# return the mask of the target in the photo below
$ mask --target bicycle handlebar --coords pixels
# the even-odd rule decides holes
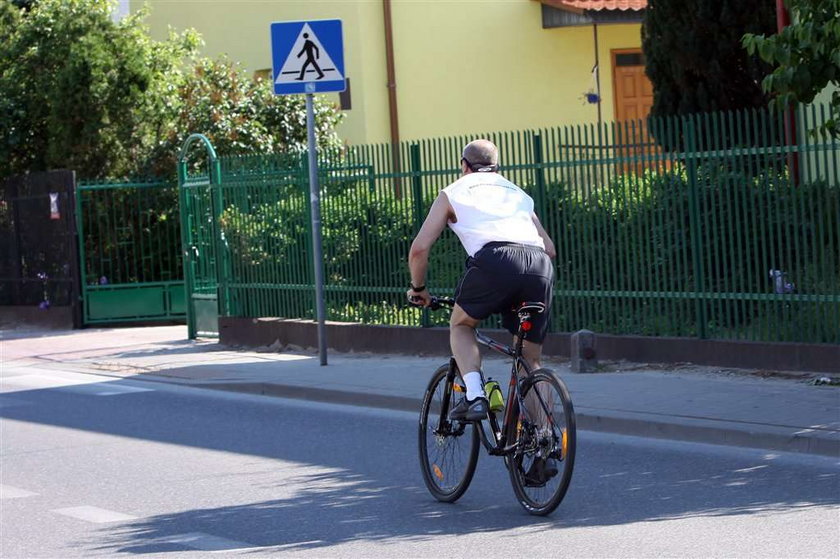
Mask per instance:
[[[521,344],[516,348],[499,343],[476,330],[475,334],[478,342],[498,352],[515,358],[521,350]],[[439,297],[433,296],[428,307],[424,307],[418,304],[413,300],[410,299],[409,304],[419,308],[427,308],[430,310],[438,310],[444,307],[453,307],[456,299],[448,297]]]
[[[428,307],[424,307],[418,304],[414,301],[410,301],[410,305],[422,308],[427,308],[433,311],[438,310],[444,307],[452,307],[456,304],[454,298],[446,297],[441,297],[433,296],[430,303]]]

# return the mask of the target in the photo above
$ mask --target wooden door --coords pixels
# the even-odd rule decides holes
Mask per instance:
[[[612,51],[615,92],[615,107],[616,121],[621,121],[646,119],[653,103],[653,90],[652,85],[645,73],[643,56],[640,50],[630,51],[619,50],[621,51]]]
[[[640,159],[623,165],[625,172],[634,170],[639,173],[649,166],[644,157],[655,152],[652,141],[647,132],[647,118],[653,103],[653,87],[645,72],[643,55],[640,49],[620,49],[611,51],[612,56],[615,111],[615,119],[617,124],[616,139],[618,156]]]

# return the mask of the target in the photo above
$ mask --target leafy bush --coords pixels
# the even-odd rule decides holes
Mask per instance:
[[[302,154],[307,148],[305,97],[300,95],[274,95],[271,80],[248,77],[240,66],[224,58],[216,59],[198,59],[190,73],[184,76],[175,90],[175,104],[172,108],[165,136],[158,143],[145,164],[146,172],[159,175],[174,172],[176,157],[185,138],[191,133],[201,133],[207,136],[217,153],[232,156],[246,154],[277,154],[280,158]],[[315,129],[319,149],[333,149],[341,143],[334,129],[344,116],[333,104],[319,97],[314,102]],[[191,161],[197,164],[206,160],[206,153],[201,145],[196,144],[194,152],[189,154]]]
[[[396,199],[392,194],[372,193],[366,185],[358,185],[351,188],[343,185],[335,195],[326,190],[322,198],[322,238],[326,281],[332,285],[366,287],[404,286],[405,282],[404,262],[397,259],[405,256],[414,233],[413,216],[405,202]],[[246,277],[269,269],[278,283],[286,283],[291,274],[301,272],[290,269],[290,264],[310,270],[311,259],[300,258],[303,251],[308,252],[310,229],[308,194],[299,183],[276,199],[260,203],[232,204],[222,214],[221,224],[231,251],[234,273],[240,269]],[[394,261],[400,266],[391,266]]]

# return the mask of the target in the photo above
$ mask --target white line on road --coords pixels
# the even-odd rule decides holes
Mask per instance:
[[[199,532],[194,532],[169,536],[155,540],[156,542],[165,543],[177,543],[197,550],[213,552],[220,551],[228,551],[242,549],[250,549],[254,547],[250,544],[231,540]]]
[[[118,385],[105,385],[99,387],[98,390],[93,392],[93,395],[98,396],[110,396],[134,393],[155,391],[152,389],[141,388]]]
[[[232,549],[217,550],[213,552],[238,553],[264,553],[284,551],[295,548],[320,544],[323,544],[323,540],[305,540],[307,541],[293,542],[285,544],[257,547],[252,547]]]
[[[0,485],[0,499],[4,499],[21,498],[39,495],[36,493],[28,491],[15,487],[7,485]]]
[[[138,517],[91,506],[81,506],[75,507],[59,509],[54,509],[50,511],[63,515],[94,523],[104,523],[126,521],[138,519]]]
[[[39,389],[53,389],[97,396],[108,396],[153,391],[153,389],[130,386],[119,384],[113,380],[103,380],[101,376],[78,374],[74,374],[64,377],[34,374],[8,376],[0,379],[0,389],[5,393]]]

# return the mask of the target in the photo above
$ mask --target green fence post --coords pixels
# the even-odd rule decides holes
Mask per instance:
[[[221,217],[224,201],[221,180],[221,166],[218,158],[213,157],[210,162],[210,187],[214,193],[213,226],[215,234],[215,242],[216,270],[218,286],[218,316],[228,316],[229,302],[229,256],[224,235],[221,229]]]
[[[698,169],[697,158],[696,130],[691,117],[684,117],[683,122],[683,133],[685,144],[684,161],[685,159],[689,193],[689,204],[690,238],[694,271],[695,307],[697,322],[697,334],[700,339],[707,339],[707,324],[705,302],[704,269],[702,259],[702,249],[699,208],[697,173]]]
[[[539,133],[533,134],[533,156],[534,166],[535,202],[536,212],[538,216],[545,216],[545,175],[543,165],[543,152],[542,139]]]
[[[178,191],[180,211],[180,232],[182,248],[182,263],[184,279],[185,302],[188,332],[188,339],[196,339],[196,319],[191,303],[191,297],[194,290],[194,271],[192,267],[192,248],[191,229],[189,225],[190,214],[185,185],[187,177],[187,168],[185,160],[179,160],[177,164],[178,186]]]
[[[414,217],[415,231],[419,231],[424,219],[423,210],[422,190],[421,161],[420,145],[415,143],[410,146],[410,159],[412,182],[412,190]],[[429,310],[423,309],[421,319],[421,327],[427,327],[431,326]]]
[[[85,244],[85,235],[83,219],[83,204],[82,200],[84,185],[77,185],[75,199],[75,221],[76,233],[78,241],[79,277],[80,288],[79,291],[80,303],[82,307],[82,312],[81,316],[82,324],[85,324],[88,318],[87,306],[87,272]]]

